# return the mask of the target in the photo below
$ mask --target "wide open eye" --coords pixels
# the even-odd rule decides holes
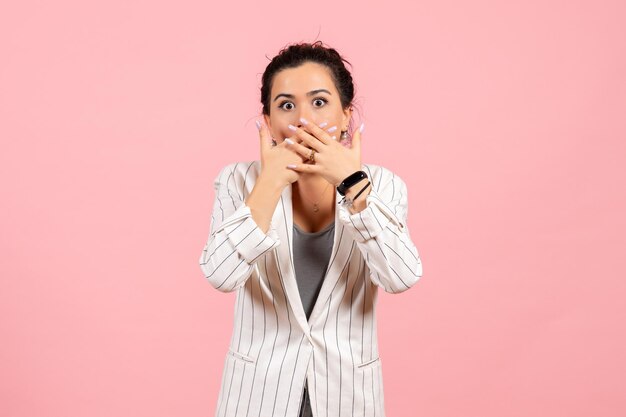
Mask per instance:
[[[315,102],[319,102],[324,103],[318,106],[315,107],[321,107],[327,103],[329,101],[324,98],[317,98],[315,99],[314,100],[314,104]]]
[[[293,109],[293,103],[289,101],[284,101],[279,105],[279,109],[280,108],[284,110],[289,110]],[[291,105],[291,108],[286,108],[285,105],[287,104]]]

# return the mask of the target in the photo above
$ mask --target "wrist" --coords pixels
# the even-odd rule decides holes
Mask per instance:
[[[356,184],[351,188],[349,193],[346,193],[346,197],[344,197],[348,199],[348,205],[347,207],[350,214],[355,214],[361,212],[367,208],[367,198],[372,188],[372,183],[367,179]]]
[[[346,191],[345,196],[351,199],[353,199],[355,195],[359,193],[359,192],[363,187],[369,180],[368,178],[363,178],[363,179],[356,183],[352,186]],[[359,194],[358,200],[359,200],[369,193],[368,189],[366,189],[360,196]]]
[[[371,190],[372,185],[368,178],[363,179],[365,180],[360,181],[350,188],[350,191],[345,194],[343,199],[339,203],[347,208],[352,215],[363,210],[367,207],[367,203],[366,198],[369,194]]]
[[[347,167],[349,168],[343,170],[339,175],[339,177],[335,182],[334,186],[337,187],[346,179],[351,175],[356,172],[361,170],[361,167],[357,168],[351,168]]]
[[[289,184],[282,181],[275,176],[262,171],[257,179],[257,183],[262,184],[264,189],[280,194],[285,187]]]

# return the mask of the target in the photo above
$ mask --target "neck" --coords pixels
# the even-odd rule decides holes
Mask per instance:
[[[300,199],[304,197],[304,204],[310,204],[310,202],[316,202],[321,205],[324,203],[330,201],[334,195],[335,191],[333,186],[321,176],[312,174],[301,175],[297,182],[292,183],[292,189],[294,194]]]

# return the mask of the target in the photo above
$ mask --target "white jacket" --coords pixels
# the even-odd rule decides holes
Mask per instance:
[[[344,206],[336,205],[335,216],[334,244],[323,284],[308,322],[302,305],[294,271],[292,239],[293,225],[291,186],[285,187],[276,208],[267,235],[258,227],[244,201],[253,188],[261,167],[259,161],[233,163],[223,168],[214,181],[215,197],[209,237],[198,262],[210,285],[223,292],[237,291],[233,331],[224,363],[216,416],[275,417],[298,417],[305,380],[308,384],[314,417],[360,416],[385,417],[381,359],[378,352],[376,317],[377,291],[379,287],[389,293],[399,293],[413,286],[422,275],[422,265],[419,254],[409,235],[406,223],[408,205],[406,185],[400,177],[384,167],[368,164],[361,165],[373,185],[366,199],[367,208],[353,215]],[[335,190],[337,203],[343,197]]]

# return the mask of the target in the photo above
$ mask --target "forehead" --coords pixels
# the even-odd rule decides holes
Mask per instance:
[[[336,91],[328,68],[323,65],[311,62],[307,62],[297,67],[285,69],[277,73],[274,77],[272,85],[272,97],[279,93],[304,94],[309,91],[320,88],[325,88],[330,91]]]

